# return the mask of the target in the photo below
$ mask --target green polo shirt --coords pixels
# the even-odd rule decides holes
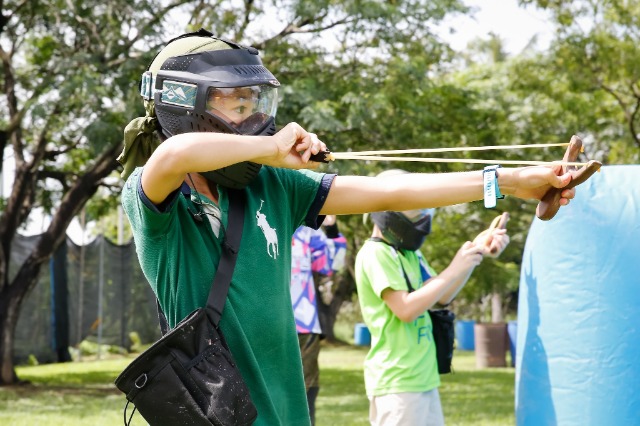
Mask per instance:
[[[246,189],[247,200],[241,246],[220,325],[235,360],[248,386],[258,412],[257,425],[310,425],[298,343],[290,297],[291,237],[300,224],[318,228],[321,219],[317,215],[323,204],[333,177],[312,172],[265,167]],[[219,260],[224,229],[216,238],[207,220],[196,221],[193,215],[199,207],[192,202],[186,186],[172,194],[160,207],[154,206],[144,194],[140,182],[143,169],[137,168],[127,181],[123,190],[122,203],[132,226],[138,257],[143,271],[156,294],[171,327],[196,309],[205,305]],[[228,200],[226,189],[219,187],[219,200],[222,228],[227,226]]]

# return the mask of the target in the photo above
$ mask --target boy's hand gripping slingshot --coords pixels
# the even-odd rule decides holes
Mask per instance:
[[[488,228],[480,233],[474,240],[474,244],[479,244],[487,248],[490,247],[493,240],[493,236],[492,234],[495,229],[506,229],[506,225],[510,217],[508,212],[504,212],[496,217],[495,217]],[[497,253],[498,247],[492,247],[489,252],[494,255]]]
[[[594,160],[589,161],[584,167],[577,168],[575,164],[570,164],[577,159],[579,153],[583,151],[583,145],[582,141],[579,137],[574,135],[570,141],[562,161],[562,168],[563,173],[570,172],[572,176],[570,183],[565,188],[551,188],[543,197],[539,203],[536,210],[536,216],[543,220],[548,220],[554,217],[560,207],[559,201],[563,190],[572,188],[584,182],[597,171],[599,170],[602,164]]]

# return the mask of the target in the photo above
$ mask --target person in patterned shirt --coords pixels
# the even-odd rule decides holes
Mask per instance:
[[[298,228],[292,238],[291,295],[301,355],[311,423],[315,425],[315,401],[320,389],[319,382],[320,374],[318,360],[320,349],[320,341],[323,337],[321,324],[318,312],[319,281],[326,279],[343,268],[347,242],[345,237],[339,233],[336,215],[327,215],[323,223],[322,228],[317,230],[304,226]]]

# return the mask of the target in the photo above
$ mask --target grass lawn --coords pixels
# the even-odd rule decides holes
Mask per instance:
[[[16,368],[20,378],[32,384],[0,388],[0,424],[7,426],[54,426],[117,425],[123,423],[123,410],[126,400],[113,384],[114,379],[133,358],[118,358],[107,360],[23,367]],[[514,369],[508,368],[475,369],[474,352],[458,352],[454,357],[454,374],[442,376],[441,396],[448,426],[461,425],[475,426],[490,425],[513,425],[515,421],[513,405],[514,397]],[[321,352],[321,388],[317,403],[317,426],[368,425],[368,401],[365,395],[361,364],[368,348],[349,346],[326,346]],[[145,421],[136,413],[131,425],[146,425]]]

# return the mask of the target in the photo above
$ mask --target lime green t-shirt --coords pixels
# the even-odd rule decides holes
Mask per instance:
[[[294,232],[305,221],[308,226],[314,226],[332,177],[312,172],[262,167],[258,176],[246,189],[247,199],[243,232],[238,256],[220,325],[230,349],[248,387],[258,412],[256,425],[310,425],[299,349],[290,297],[291,239]],[[156,294],[171,327],[196,309],[205,305],[220,256],[221,243],[228,220],[228,197],[224,188],[219,188],[219,205],[222,229],[217,238],[207,220],[193,220],[199,207],[178,190],[157,208],[146,197],[139,182],[143,169],[137,168],[127,181],[122,196],[122,203],[132,226],[138,256],[143,272]]]
[[[395,290],[408,290],[402,267],[406,273],[414,290],[422,287],[423,280],[435,274],[418,251],[397,250],[383,242],[367,240],[356,256],[356,282],[361,309],[364,320],[371,334],[371,347],[365,359],[364,368],[365,387],[368,397],[407,392],[424,392],[436,388],[440,385],[431,320],[427,310],[412,323],[405,323],[396,316],[382,299],[382,291],[388,288]],[[423,271],[429,275],[424,278]]]

